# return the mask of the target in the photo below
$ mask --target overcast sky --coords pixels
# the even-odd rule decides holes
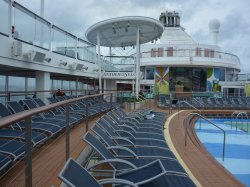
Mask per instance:
[[[185,28],[187,33],[193,37],[198,43],[205,44],[209,44],[210,42],[208,24],[211,19],[217,18],[221,24],[219,36],[219,46],[221,46],[224,51],[235,54],[240,57],[242,73],[246,72],[250,73],[250,15],[249,6],[250,8],[250,0],[167,0],[86,0],[45,0],[45,18],[51,22],[67,31],[72,33],[78,37],[85,38],[84,36],[86,29],[97,22],[107,19],[122,16],[145,16],[157,19],[159,18],[160,13],[167,10],[179,12],[181,17],[181,25]],[[18,0],[16,1],[38,14],[40,10],[40,0]]]

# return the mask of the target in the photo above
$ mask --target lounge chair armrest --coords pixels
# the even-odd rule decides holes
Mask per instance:
[[[135,152],[130,149],[126,147],[120,146],[111,146],[106,148],[109,150],[117,150],[115,149],[120,150],[121,150],[125,151],[129,153],[136,158],[138,158],[138,157]],[[123,155],[119,155],[117,156],[121,156]]]
[[[136,147],[134,143],[130,140],[128,138],[122,137],[112,137],[111,139],[115,140],[115,141],[119,140],[117,141],[121,140],[124,141],[128,143],[134,147]]]
[[[102,185],[105,184],[122,184],[134,187],[138,187],[139,186],[134,183],[130,181],[122,179],[117,179],[113,178],[111,179],[102,179],[97,181]]]
[[[121,128],[127,131],[131,131],[136,132],[136,130],[132,127],[129,126],[125,124],[121,125],[117,125],[120,127],[118,128]]]
[[[135,124],[131,121],[125,120],[121,120],[120,122],[124,124],[125,122],[125,124],[133,126],[133,127],[137,125]]]
[[[131,133],[127,131],[121,130],[115,130],[115,132],[120,133],[118,134],[122,133],[126,134],[133,138],[135,138],[135,136]]]
[[[138,167],[136,166],[130,162],[123,159],[119,159],[117,158],[115,159],[107,159],[99,161],[95,163],[86,169],[90,170],[96,167],[97,166],[102,165],[100,164],[115,163],[119,163],[124,164],[128,166],[132,169],[134,169]]]

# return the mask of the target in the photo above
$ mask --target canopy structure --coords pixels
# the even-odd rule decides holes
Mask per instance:
[[[106,20],[99,22],[88,28],[85,34],[88,41],[98,46],[98,52],[99,74],[99,80],[100,92],[102,87],[101,84],[101,75],[100,52],[100,46],[109,47],[119,47],[136,46],[136,74],[135,72],[136,78],[136,96],[138,96],[139,90],[140,66],[140,49],[139,45],[152,41],[161,37],[162,33],[163,33],[164,27],[160,21],[151,18],[135,16],[131,16],[127,17],[122,17],[114,18]]]

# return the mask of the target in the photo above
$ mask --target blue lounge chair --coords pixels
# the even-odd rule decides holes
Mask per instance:
[[[104,163],[108,164],[113,168],[115,172],[122,173],[128,172],[135,168],[132,166],[141,167],[151,163],[159,159],[137,159],[139,158],[131,159],[117,159],[115,155],[106,148],[99,140],[89,133],[87,133],[83,138],[91,147],[95,149],[104,160],[102,160],[94,164],[87,169],[92,170],[101,164],[105,164]],[[176,160],[160,159],[161,162],[163,167],[167,172],[165,175],[163,175],[156,180],[151,181],[146,185],[151,186],[157,186],[155,187],[162,186],[184,186],[191,187],[195,186],[195,185],[189,177],[181,166]],[[151,170],[152,174],[155,170]],[[131,175],[129,178],[132,177]]]
[[[103,116],[103,118],[111,127],[112,125],[112,128],[118,132],[127,134],[129,133],[133,135],[134,137],[139,138],[148,138],[152,139],[165,141],[165,139],[163,135],[163,134],[150,133],[146,132],[148,133],[142,132],[138,132],[135,130],[131,128],[126,128],[126,126],[123,126],[118,124],[113,120],[112,120],[108,117],[107,116]]]
[[[131,133],[118,130],[117,130],[110,125],[109,124],[105,119],[105,116],[103,116],[103,117],[99,119],[96,123],[97,123],[105,130],[107,134],[111,137],[125,138],[131,141],[132,141],[132,143],[136,145],[140,145],[145,146],[145,145],[152,146],[156,146],[165,148],[169,148],[168,147],[165,140],[154,139],[150,138],[138,138],[136,137]],[[121,143],[124,145],[130,145],[130,143],[122,141]]]
[[[49,119],[53,118],[57,118],[62,120],[66,123],[66,120],[63,120],[63,119],[67,118],[65,116],[65,114],[54,115],[53,113],[48,111],[48,112],[42,114],[44,118],[49,118]],[[24,99],[26,100],[22,100],[23,104],[29,109],[39,108],[38,107],[31,99]],[[69,120],[70,124],[73,124],[77,122],[78,121],[74,118],[69,117]]]
[[[1,154],[0,155],[0,175],[1,175],[7,171],[10,167],[12,163],[12,161],[8,156]]]
[[[104,142],[108,149],[110,149],[117,153],[118,156],[119,154],[119,157],[128,157],[130,156],[138,158],[156,158],[171,159],[175,159],[175,157],[173,153],[168,149],[166,148],[156,147],[138,146],[128,147],[121,145],[115,141],[116,140],[110,138],[98,125],[94,125],[93,127],[92,125],[91,131],[92,131]]]
[[[80,114],[78,114],[70,112],[70,121],[71,123],[75,123],[81,120],[82,119],[82,115]],[[56,116],[61,115],[65,115],[65,110],[60,107],[58,108],[57,108],[50,110],[50,114],[51,113]],[[46,106],[46,104],[39,98],[34,98],[33,100],[39,107]]]
[[[59,175],[59,179],[61,180],[70,187],[102,187],[102,185],[107,184],[122,184],[126,186],[130,186],[137,187],[137,185],[129,181],[120,179],[113,179],[115,178],[109,179],[103,179],[98,181],[84,168],[72,159],[69,159],[64,166],[62,170]]]
[[[46,123],[40,122],[34,122],[30,125],[32,125],[32,130],[39,131],[41,131],[48,134],[49,132],[49,136],[53,136],[61,131],[61,127],[54,125]],[[0,103],[0,116],[3,117],[9,116],[13,114],[4,106],[4,105]],[[25,128],[25,124],[24,121],[20,121],[14,125],[12,125],[12,128],[17,129],[19,128],[21,130]]]
[[[32,122],[40,122],[48,124],[62,128],[64,128],[66,125],[65,120],[56,118],[46,118],[43,116],[39,114],[35,116],[31,116],[33,117],[31,118]],[[25,111],[23,108],[18,102],[14,101],[9,101],[11,102],[7,102],[8,107],[13,113],[17,113]]]
[[[24,155],[25,151],[25,143],[20,141],[12,140],[8,140],[0,139],[0,153],[6,154],[10,156],[12,159],[14,161],[18,159]]]

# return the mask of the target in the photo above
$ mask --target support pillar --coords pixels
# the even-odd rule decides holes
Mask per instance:
[[[107,87],[107,80],[105,79],[103,79],[103,85],[104,93],[106,93]]]
[[[50,86],[51,86],[50,83],[50,74],[49,72],[45,72],[37,71],[36,74],[36,89],[37,91],[41,91],[45,90],[47,91],[51,89]],[[49,92],[37,92],[37,98],[39,98],[43,100],[44,102],[48,104],[48,102],[46,98],[51,96]]]
[[[102,87],[101,72],[101,65],[100,50],[100,39],[99,32],[97,32],[97,38],[98,52],[98,66],[99,70],[98,68],[99,72],[98,70],[99,85],[99,93],[102,93]]]
[[[136,91],[135,95],[138,99],[140,86],[139,84],[140,74],[140,31],[139,26],[137,30],[136,46],[136,75],[135,73],[136,77],[136,87],[135,91]]]

